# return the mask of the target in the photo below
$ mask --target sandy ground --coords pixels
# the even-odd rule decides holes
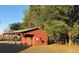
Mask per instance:
[[[22,51],[21,52],[36,53],[79,53],[79,46],[77,45],[58,45],[54,44],[56,45],[49,45],[45,46],[43,45],[39,46],[35,46],[29,47],[29,48]]]

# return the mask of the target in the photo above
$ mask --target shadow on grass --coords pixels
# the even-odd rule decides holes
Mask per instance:
[[[20,52],[25,49],[29,48],[31,46],[20,45],[22,44],[15,44],[17,45],[13,44],[10,44],[0,43],[0,53],[16,53]]]

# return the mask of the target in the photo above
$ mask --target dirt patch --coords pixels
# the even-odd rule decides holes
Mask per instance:
[[[77,45],[50,45],[44,46],[46,45],[42,45],[40,46],[33,46],[29,48],[22,51],[21,52],[36,53],[79,53],[79,46]]]

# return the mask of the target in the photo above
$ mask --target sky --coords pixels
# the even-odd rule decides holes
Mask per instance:
[[[0,34],[3,33],[6,28],[8,28],[9,24],[15,23],[18,22],[22,22],[23,20],[22,21],[24,14],[24,13],[28,8],[30,6],[24,5],[0,5]]]

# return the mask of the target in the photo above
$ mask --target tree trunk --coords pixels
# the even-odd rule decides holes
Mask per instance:
[[[69,39],[69,45],[70,45],[74,44],[72,43],[72,39]]]

